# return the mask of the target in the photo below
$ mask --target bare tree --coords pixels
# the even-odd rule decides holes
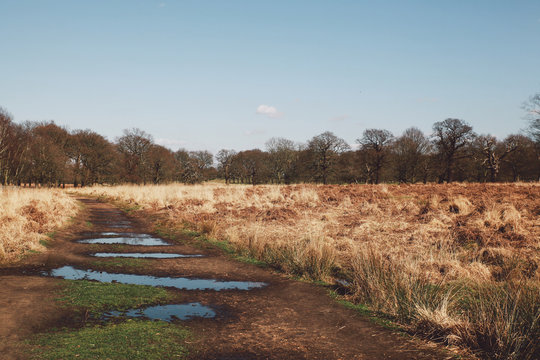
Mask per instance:
[[[31,162],[29,166],[30,176],[36,183],[58,186],[64,183],[65,179],[69,176],[69,133],[65,128],[58,126],[53,122],[32,123],[30,130],[31,136],[31,142],[29,146],[29,155]]]
[[[389,148],[393,140],[393,136],[391,132],[387,130],[375,129],[366,129],[363,133],[363,137],[356,140],[358,144],[360,144],[364,162],[368,175],[369,182],[377,184],[379,183],[381,170],[385,162],[389,152]]]
[[[321,181],[323,184],[327,184],[330,174],[334,171],[333,167],[339,155],[340,154],[350,149],[349,145],[341,138],[338,137],[331,132],[328,131],[312,138],[308,143],[307,149],[312,158],[311,167],[314,174],[315,180]]]
[[[270,155],[270,169],[276,182],[279,183],[288,183],[290,180],[292,170],[298,156],[297,147],[293,141],[283,138],[272,138],[265,143],[268,152]]]
[[[491,182],[495,182],[500,170],[500,165],[502,160],[511,153],[517,149],[518,143],[516,139],[512,138],[507,138],[504,143],[504,144],[497,141],[496,137],[489,135],[481,135],[476,139],[482,158],[481,164],[489,175],[489,179]]]
[[[116,158],[115,150],[112,144],[101,135],[90,130],[80,130],[72,133],[72,143],[74,143],[71,158],[72,158],[76,168],[81,164],[78,170],[80,177],[81,185],[92,185],[96,183],[103,183],[106,179],[110,180],[114,170],[114,165]]]
[[[237,153],[233,150],[222,149],[217,153],[216,158],[218,162],[218,169],[223,175],[227,184],[229,184],[231,177],[231,168],[234,158]]]
[[[125,176],[125,180],[137,183],[142,182],[146,183],[147,177],[147,160],[148,154],[153,143],[153,139],[151,135],[137,128],[125,129],[123,136],[117,139],[118,150],[123,156]]]
[[[444,181],[451,182],[453,179],[453,173],[455,164],[457,160],[471,156],[471,154],[462,150],[474,139],[475,135],[472,130],[472,127],[462,120],[449,118],[441,122],[437,122],[433,125],[434,135],[433,133],[434,140],[433,141],[438,153],[443,168],[443,172],[440,181]]]
[[[0,183],[5,185],[8,181],[9,168],[8,157],[8,150],[10,145],[10,141],[12,130],[12,118],[10,114],[4,109],[0,107],[0,173],[1,179]]]
[[[213,166],[213,155],[207,151],[193,151],[189,152],[184,149],[179,149],[174,155],[178,163],[178,171],[177,171],[179,179],[183,182],[193,184],[206,180],[206,172]]]
[[[524,103],[523,107],[527,113],[526,117],[529,119],[530,123],[528,130],[529,133],[533,139],[537,144],[540,144],[540,92],[530,97],[528,101]]]
[[[424,135],[422,131],[415,127],[412,127],[405,130],[403,134],[394,142],[393,150],[394,158],[394,167],[396,172],[397,178],[399,182],[415,182],[421,179],[426,183],[429,163],[428,156],[431,150],[431,144],[428,138]]]
[[[521,134],[511,134],[504,139],[503,143],[516,144],[516,150],[511,152],[503,159],[501,159],[501,177],[504,176],[506,181],[520,181],[526,179],[538,179],[539,167],[536,150],[536,146],[534,142],[531,138]]]
[[[172,181],[174,177],[175,163],[175,159],[174,155],[172,151],[160,145],[154,144],[150,148],[148,155],[148,159],[150,175],[151,181],[155,184],[159,184],[168,181]]]
[[[254,185],[268,181],[269,177],[268,160],[268,153],[262,151],[257,149],[256,149],[239,152],[234,158],[232,166],[233,170],[243,183],[248,183]]]

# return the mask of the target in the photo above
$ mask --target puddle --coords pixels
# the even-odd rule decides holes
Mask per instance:
[[[131,245],[154,246],[166,246],[171,245],[163,240],[158,238],[137,236],[131,236],[129,237],[115,237],[99,238],[79,240],[76,242],[87,244],[124,244]]]
[[[137,318],[142,317],[154,320],[161,320],[169,322],[176,320],[188,320],[195,317],[212,318],[216,316],[216,314],[212,308],[204,306],[199,303],[190,303],[186,304],[178,304],[154,306],[143,309],[132,309],[124,312],[118,311],[112,311],[104,314],[103,319],[107,320],[113,317],[124,316],[132,318]]]
[[[216,290],[216,291],[233,289],[234,290],[249,290],[255,288],[262,288],[268,284],[261,282],[229,281],[222,281],[210,279],[185,278],[179,277],[156,277],[148,275],[142,275],[115,273],[102,272],[90,270],[82,270],[69,266],[63,267],[42,273],[43,275],[63,278],[73,280],[94,280],[102,282],[116,282],[126,284],[131,284],[155,286],[170,287],[187,290]]]
[[[178,258],[202,257],[202,255],[192,254],[193,255],[187,254],[165,253],[96,253],[91,255],[95,257],[117,257],[140,258],[150,258],[157,259]]]
[[[339,285],[345,287],[353,286],[352,285],[352,283],[344,279],[335,279],[335,282]]]
[[[99,233],[93,232],[91,233],[85,233],[88,235],[102,237],[102,236],[111,237],[127,237],[146,238],[150,238],[154,235],[137,233],[127,232],[101,232]]]

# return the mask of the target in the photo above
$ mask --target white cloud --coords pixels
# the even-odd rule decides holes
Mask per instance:
[[[187,142],[183,140],[164,138],[159,138],[155,140],[157,144],[176,150],[183,146],[184,146],[188,143]]]
[[[267,116],[271,118],[278,118],[282,116],[283,114],[276,109],[275,107],[262,104],[264,105],[259,105],[256,110],[256,114],[263,115]]]
[[[159,3],[158,7],[163,8],[167,5],[166,4],[165,2],[160,2],[162,3]]]

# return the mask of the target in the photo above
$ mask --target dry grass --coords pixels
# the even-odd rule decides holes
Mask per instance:
[[[307,185],[277,186],[228,186],[216,184],[205,185],[127,186],[88,188],[85,192],[126,202],[167,216],[171,224],[189,223],[215,238],[227,240],[241,253],[250,255],[290,273],[328,281],[338,277],[350,281],[353,292],[352,300],[366,303],[431,337],[483,350],[490,356],[509,358],[530,358],[539,347],[530,347],[533,337],[538,335],[540,262],[540,184],[372,185],[327,186]]]
[[[64,225],[69,218],[77,213],[78,209],[76,201],[60,190],[54,189],[24,189],[0,187],[0,263],[11,262],[19,259],[21,255],[28,251],[43,251],[44,247],[40,241],[47,238],[45,234],[52,232]]]

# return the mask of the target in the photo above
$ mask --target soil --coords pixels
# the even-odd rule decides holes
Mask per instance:
[[[147,219],[131,217],[109,204],[86,198],[77,199],[86,205],[78,218],[70,227],[56,234],[47,252],[30,256],[14,264],[0,267],[0,357],[4,359],[28,359],[28,349],[23,340],[37,333],[60,327],[77,327],[82,325],[66,308],[62,308],[54,299],[60,280],[40,276],[40,272],[68,265],[84,269],[100,270],[96,264],[97,258],[88,256],[94,252],[161,252],[205,255],[200,257],[151,260],[143,267],[110,270],[106,271],[176,277],[189,277],[225,280],[266,282],[269,286],[251,290],[195,291],[177,290],[183,302],[199,302],[216,310],[217,316],[212,319],[198,318],[181,322],[194,333],[191,345],[192,359],[441,359],[454,358],[454,354],[438,345],[425,342],[380,326],[339,304],[329,296],[325,287],[293,280],[270,270],[233,260],[214,248],[189,245],[193,240],[187,237],[176,242],[170,241],[171,246],[128,246],[113,248],[109,245],[92,245],[77,243],[76,240],[94,238],[96,233],[112,232],[152,233]]]

